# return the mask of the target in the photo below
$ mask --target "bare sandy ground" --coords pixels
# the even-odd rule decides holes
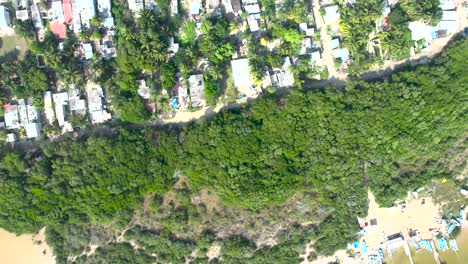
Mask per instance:
[[[45,235],[44,233],[45,229],[43,229],[36,235],[25,235],[17,236],[2,229],[0,229],[0,263],[11,264],[52,264],[56,262],[51,249],[47,245],[45,241]]]

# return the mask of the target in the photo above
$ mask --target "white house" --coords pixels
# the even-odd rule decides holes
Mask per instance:
[[[204,81],[202,73],[197,75],[191,75],[188,80],[189,84],[190,96],[192,107],[199,107],[203,106],[202,103],[203,96],[204,90]]]
[[[11,21],[10,17],[9,10],[8,8],[4,6],[0,6],[0,29],[2,28],[6,28],[11,26]]]
[[[325,14],[323,17],[324,23],[326,24],[330,24],[335,22],[338,21],[338,20],[340,16],[337,4],[333,6],[328,6],[324,8],[325,12]]]

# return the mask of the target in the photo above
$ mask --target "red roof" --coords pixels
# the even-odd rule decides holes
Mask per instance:
[[[69,0],[63,0],[62,3],[63,7],[63,11],[65,20],[65,23],[70,24],[74,23],[73,22],[73,17],[71,5]]]
[[[65,39],[66,37],[66,27],[65,25],[60,23],[56,20],[55,20],[51,22],[50,22],[49,26],[51,31],[52,32],[57,35],[61,39]]]

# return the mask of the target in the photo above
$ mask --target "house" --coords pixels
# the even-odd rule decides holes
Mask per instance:
[[[89,60],[93,58],[93,51],[92,47],[90,43],[85,43],[87,44],[81,44],[81,50],[82,54],[85,59],[85,60]]]
[[[190,99],[192,107],[199,107],[203,106],[202,104],[204,89],[204,81],[202,73],[197,75],[190,75],[189,79],[188,79],[190,95]]]
[[[106,59],[109,59],[117,56],[116,49],[116,47],[114,46],[112,41],[105,41],[103,40],[100,46],[100,48],[101,56]]]
[[[50,2],[50,7],[48,11],[48,16],[50,20],[49,27],[52,33],[53,33],[59,37],[59,39],[63,39],[66,38],[66,32],[67,30],[65,24],[65,19],[63,11],[63,8],[61,0],[55,0]]]
[[[331,40],[331,45],[332,49],[335,49],[339,47],[340,43],[339,39],[337,38]]]
[[[410,29],[413,41],[417,41],[423,39],[425,39],[429,37],[429,26],[424,23],[420,21],[416,21],[412,22],[409,22],[408,27]]]
[[[69,25],[73,25],[73,12],[72,7],[70,1],[71,0],[62,0],[62,6],[65,23]]]
[[[86,100],[80,98],[80,91],[74,85],[70,85],[68,92],[68,95],[70,110],[79,114],[84,115],[86,112]]]
[[[184,82],[181,77],[180,80],[176,83],[172,89],[173,94],[177,96],[178,109],[181,111],[185,111],[187,109],[188,105],[188,93],[187,88],[184,84]]]
[[[25,21],[29,19],[30,18],[29,15],[29,11],[26,9],[22,10],[16,10],[16,17],[18,20]]]
[[[444,11],[443,10],[442,15],[443,13],[441,21],[456,21],[457,17],[457,12],[455,11]]]
[[[111,8],[111,1],[109,0],[97,0],[97,5],[99,16],[104,19],[104,18],[108,18],[112,17]]]
[[[231,60],[232,74],[234,82],[234,86],[240,91],[247,93],[246,91],[248,91],[253,84],[253,81],[250,75],[250,67],[247,58],[243,58],[239,59]]]
[[[235,14],[240,14],[238,13],[242,12],[242,10],[240,0],[231,0],[232,9]]]
[[[310,54],[310,53],[312,49],[312,39],[308,37],[302,39],[300,51],[300,55],[303,55]]]
[[[7,104],[3,106],[4,112],[4,116],[6,129],[18,129],[20,126],[18,111],[18,107],[17,105],[13,105]]]
[[[226,14],[233,13],[234,13],[234,11],[232,5],[231,0],[221,0],[221,3],[224,7]]]
[[[82,27],[87,28],[91,27],[90,26],[90,20],[94,17],[96,16],[95,4],[94,0],[78,0],[80,1],[75,1],[76,5],[72,5],[73,9],[74,8],[73,12],[73,16],[74,30],[78,32],[80,32]]]
[[[16,141],[16,135],[14,133],[10,133],[6,135],[6,142],[8,143],[12,143]]]
[[[310,37],[314,36],[315,31],[314,28],[308,28],[308,27],[307,23],[300,23],[299,26],[299,30],[300,32],[305,34],[306,36],[310,36]]]
[[[244,9],[246,13],[250,15],[251,14],[257,14],[261,12],[260,6],[257,4],[251,4],[247,5],[244,5]]]
[[[18,109],[19,121],[21,126],[24,126],[29,123],[28,118],[26,106],[24,99],[19,99],[18,102]]]
[[[202,5],[201,0],[191,0],[190,3],[190,14],[194,16],[195,15],[199,15],[200,11]]]
[[[285,87],[292,86],[294,83],[294,76],[291,70],[291,62],[289,57],[284,58],[284,63],[281,69],[270,76],[272,85],[280,87]]]
[[[456,32],[457,32],[457,21],[453,21],[453,20],[451,21],[441,21],[437,24],[436,28],[439,30],[441,30],[445,31],[446,34],[452,34]]]
[[[170,9],[170,14],[171,16],[175,16],[178,15],[178,0],[171,0]]]
[[[255,16],[256,15],[249,15],[247,18],[247,22],[249,26],[249,28],[251,32],[255,32],[259,30],[260,29],[258,21]]]
[[[111,119],[111,115],[107,111],[103,109],[102,98],[104,97],[103,92],[101,87],[95,87],[93,88],[88,90],[87,94],[88,100],[88,109],[90,116],[92,124],[99,124]]]
[[[137,91],[140,96],[144,99],[150,99],[150,91],[146,84],[145,80],[137,80],[138,86],[139,87]]]
[[[174,38],[172,37],[170,37],[169,40],[169,44],[168,51],[170,55],[170,56],[174,56],[176,52],[177,53],[179,49],[179,44],[174,42]]]
[[[347,48],[343,48],[341,49],[335,49],[334,52],[334,56],[336,59],[340,59],[342,63],[348,62],[350,54],[348,49]]]
[[[50,91],[46,91],[44,94],[44,112],[49,125],[52,125],[55,120],[55,115],[53,107],[52,99],[52,95]]]
[[[60,92],[62,93],[57,93],[52,95],[53,100],[55,107],[55,112],[56,118],[58,122],[59,127],[64,127],[65,125],[65,106],[68,105],[68,96],[67,92]]]
[[[31,8],[31,16],[33,23],[34,27],[37,29],[41,29],[44,27],[40,11],[37,5],[32,5]]]
[[[323,16],[323,19],[325,24],[329,24],[337,22],[340,16],[337,4],[333,6],[328,6],[324,8],[325,12],[325,16]]]
[[[7,28],[11,26],[11,21],[10,17],[9,10],[8,8],[4,6],[0,6],[0,29],[3,28]]]
[[[454,1],[455,0],[440,0],[440,4],[439,7],[443,10],[454,10],[456,7]]]
[[[311,55],[311,62],[317,63],[318,62],[321,60],[321,56],[320,51],[314,51],[316,52],[312,52]]]
[[[40,128],[38,123],[34,122],[33,123],[29,123],[24,126],[26,134],[26,136],[28,139],[33,138],[35,138],[39,136],[40,132]]]

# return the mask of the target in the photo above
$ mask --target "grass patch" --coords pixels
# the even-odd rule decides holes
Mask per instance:
[[[22,59],[29,48],[29,46],[27,40],[17,36],[9,36],[7,37],[1,37],[0,40],[0,63],[11,61],[17,58]],[[19,49],[16,48],[19,47]]]

